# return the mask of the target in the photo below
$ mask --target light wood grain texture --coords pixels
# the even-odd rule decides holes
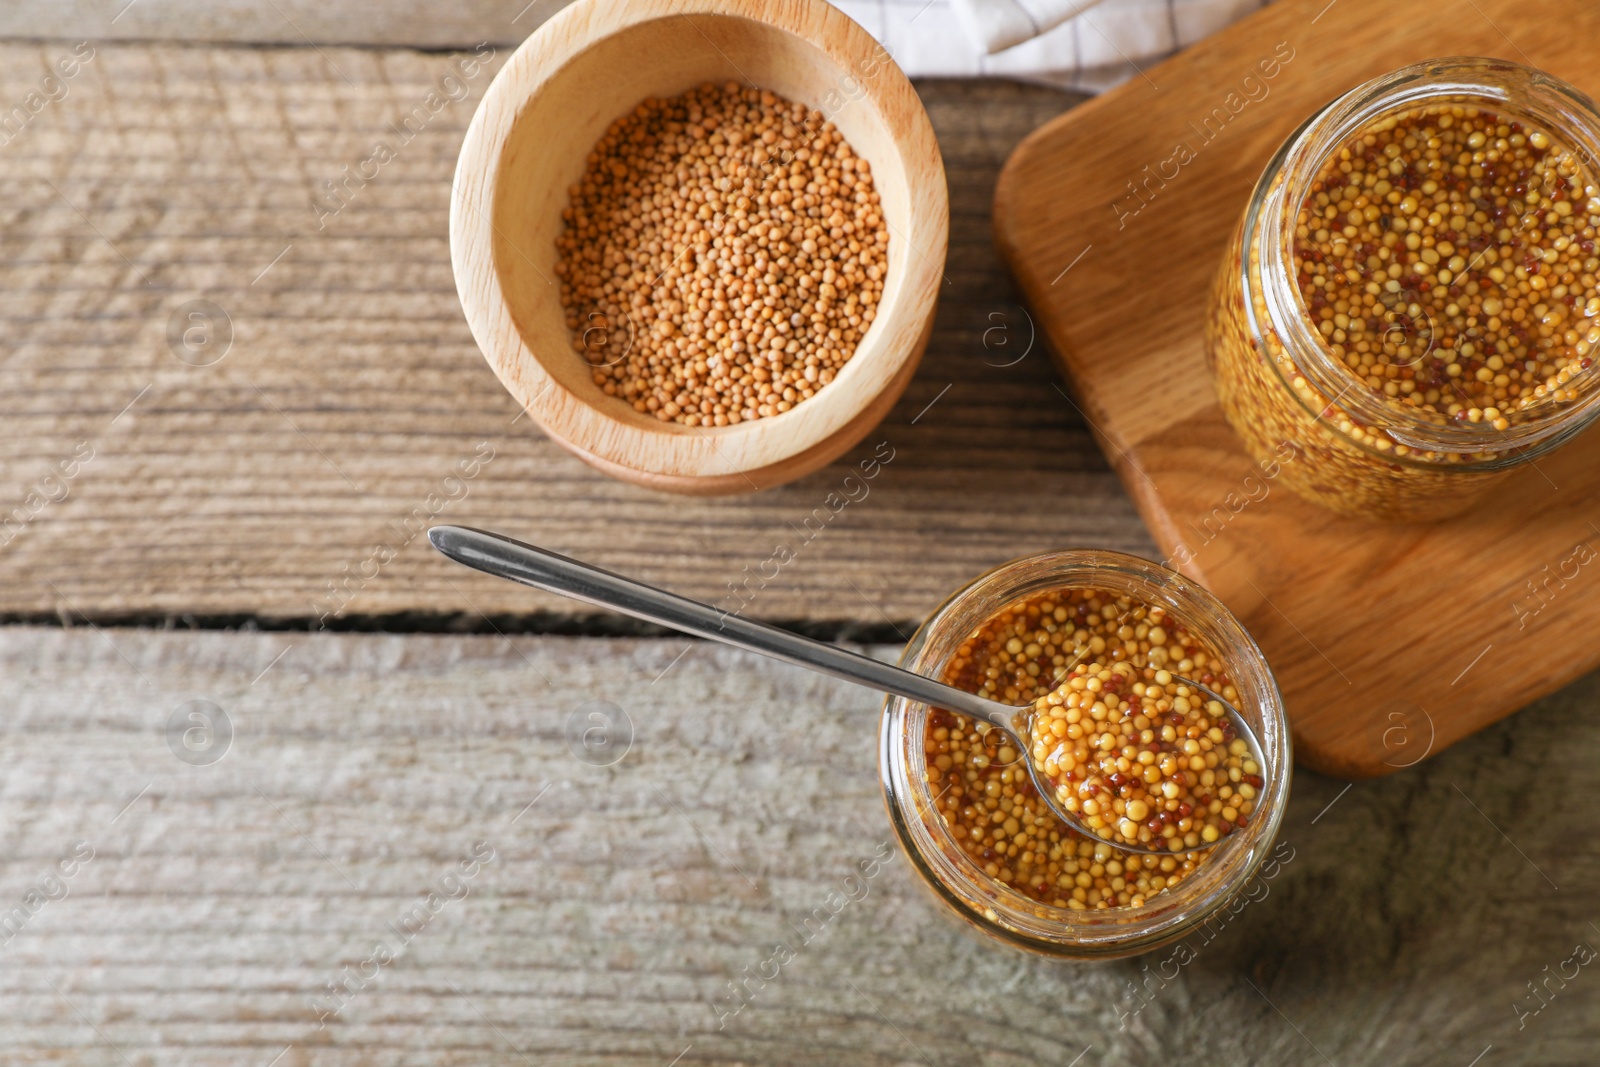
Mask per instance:
[[[1586,42],[1600,32],[1600,8],[1574,2],[1529,6],[1490,0],[1397,7],[1367,0],[1294,0],[1271,8],[1037,132],[1017,150],[1002,178],[996,201],[996,233],[1082,402],[1165,555],[1180,562],[1229,604],[1261,643],[1285,690],[1298,756],[1314,767],[1342,775],[1382,774],[1406,764],[1389,743],[1395,724],[1432,721],[1441,748],[1577,677],[1600,663],[1600,647],[1589,636],[1600,623],[1600,579],[1570,562],[1580,542],[1600,543],[1600,436],[1591,434],[1498,488],[1487,502],[1461,518],[1426,526],[1382,525],[1335,516],[1262,479],[1220,414],[1203,360],[1203,319],[1212,279],[1256,177],[1283,138],[1322,103],[1378,73],[1434,55],[1506,55],[1547,69],[1592,93],[1600,90],[1600,66]],[[1169,180],[1136,197],[1130,188],[1186,141],[1195,155]],[[1285,42],[1293,56],[1268,79],[1258,66]],[[1215,104],[1227,118],[1200,132]]]
[[[313,44],[445,49],[469,49],[483,42],[514,47],[534,28],[560,8],[566,0],[460,0],[424,7],[407,0],[363,0],[353,3],[327,3],[316,0],[272,0],[265,4],[244,0],[15,0],[0,6],[0,39],[151,40],[302,46]]]
[[[899,68],[869,33],[824,0],[647,0],[626,4],[581,0],[561,12],[513,54],[485,94],[464,139],[452,192],[451,251],[457,286],[472,331],[494,372],[547,434],[603,471],[651,489],[706,495],[749,493],[800,478],[832,462],[872,431],[908,385],[928,341],[948,239],[948,198],[939,150],[922,104]],[[576,353],[558,293],[556,244],[571,190],[582,179],[592,148],[612,122],[646,98],[671,98],[705,82],[754,84],[823,114],[869,165],[890,239],[883,289],[873,322],[835,381],[782,415],[716,428],[663,422],[600,390]],[[783,165],[775,161],[760,181],[770,190]]]
[[[450,173],[487,69],[402,145],[391,127],[437,91],[458,57],[387,51],[105,45],[0,153],[0,508],[9,513],[81,439],[96,449],[61,501],[39,508],[0,549],[0,614],[251,614],[276,619],[313,617],[329,604],[328,582],[357,585],[346,614],[461,613],[470,618],[571,610],[567,603],[460,572],[405,532],[425,523],[446,477],[486,441],[495,455],[438,514],[441,520],[488,526],[716,602],[787,540],[800,556],[766,585],[747,611],[759,617],[875,625],[918,620],[964,580],[1006,559],[1064,545],[1098,545],[1148,553],[1153,546],[1038,346],[1027,352],[1031,328],[990,244],[989,207],[995,173],[1015,141],[1075,98],[1001,83],[922,86],[952,188],[951,253],[933,335],[919,374],[877,433],[836,464],[788,486],[738,500],[686,500],[631,488],[594,473],[531,427],[477,352],[454,293],[447,243]],[[167,345],[168,320],[182,303],[205,298],[232,317],[232,350],[209,367],[183,364]],[[20,101],[71,45],[0,45],[0,101]],[[395,141],[398,156],[319,229],[312,199],[370,155],[377,139]],[[895,456],[865,488],[843,480],[885,440]],[[348,583],[381,545],[398,553],[374,578]],[[848,490],[859,499],[833,513],[828,495]]]
[[[399,1065],[798,1064],[865,1065],[1212,1064],[1467,1065],[1491,1043],[1493,1064],[1587,1064],[1600,1008],[1600,982],[1584,968],[1519,1030],[1514,1005],[1538,1006],[1527,986],[1599,936],[1591,926],[1600,855],[1571,836],[1600,812],[1593,679],[1399,777],[1351,786],[1301,774],[1281,837],[1294,856],[1218,934],[1139,1011],[1128,984],[1158,971],[1166,955],[1099,965],[1054,964],[982,942],[947,919],[898,855],[804,946],[797,930],[889,836],[874,767],[877,698],[858,689],[699,644],[663,640],[53,631],[0,631],[8,713],[0,723],[0,914],[11,911],[80,840],[95,854],[0,950],[0,1049],[7,1064],[268,1067]],[[491,861],[320,1031],[311,998],[372,948],[480,840],[496,850]],[[602,769],[575,760],[563,732],[572,709],[599,697],[627,708],[635,736],[622,762]],[[179,703],[204,697],[224,708],[235,732],[229,752],[209,767],[180,763],[166,745],[165,726]],[[730,981],[758,971],[782,940],[797,956],[718,1029]]]

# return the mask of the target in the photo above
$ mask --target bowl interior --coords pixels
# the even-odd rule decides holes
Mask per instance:
[[[582,49],[545,79],[514,119],[501,152],[493,202],[493,264],[512,320],[528,352],[551,378],[579,401],[605,417],[655,434],[738,436],[783,426],[815,405],[862,405],[861,384],[867,367],[888,345],[891,324],[908,299],[904,282],[911,254],[903,235],[913,233],[911,181],[888,120],[866,89],[872,54],[860,55],[854,70],[810,41],[779,27],[733,15],[702,13],[664,16],[625,26]],[[858,155],[868,160],[891,236],[883,295],[870,328],[836,379],[810,399],[783,414],[723,428],[691,428],[658,419],[595,387],[588,364],[573,348],[555,279],[556,247],[570,187],[581,179],[588,153],[610,124],[648,96],[674,96],[707,81],[731,81],[755,85],[820,111],[836,125]]]

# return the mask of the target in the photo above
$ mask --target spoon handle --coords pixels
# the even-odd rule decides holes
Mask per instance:
[[[583,601],[699,637],[740,648],[884,692],[980,718],[1014,732],[1015,709],[838,647],[744,618],[549,551],[489,532],[458,526],[438,526],[429,529],[429,539],[437,550],[455,561],[490,574]]]

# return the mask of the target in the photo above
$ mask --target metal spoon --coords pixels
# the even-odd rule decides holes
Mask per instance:
[[[1040,797],[1061,821],[1093,840],[1103,840],[1123,852],[1168,855],[1171,849],[1147,847],[1104,836],[1085,826],[1078,815],[1063,808],[1049,779],[1029,756],[1032,704],[1014,707],[976,695],[847,650],[740,617],[581,562],[494,533],[458,526],[440,526],[429,529],[429,538],[436,549],[453,560],[480,571],[640,618],[675,630],[750,651],[903,698],[950,711],[1003,730],[1013,741]],[[1237,733],[1249,745],[1259,767],[1265,768],[1261,747],[1248,723],[1224,698],[1199,683],[1179,678],[1175,679],[1223,705]],[[1223,838],[1181,851],[1199,851],[1229,839]]]

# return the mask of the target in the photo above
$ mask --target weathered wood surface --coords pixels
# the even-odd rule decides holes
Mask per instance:
[[[682,500],[619,484],[587,468],[532,429],[476,351],[456,299],[446,242],[449,182],[463,128],[503,52],[464,77],[457,56],[338,48],[261,49],[103,44],[0,152],[0,516],[25,509],[0,554],[0,617],[248,614],[264,618],[307,618],[341,605],[347,614],[568,612],[557,600],[460,573],[413,535],[437,506],[439,519],[492,527],[715,601],[787,541],[799,554],[746,610],[759,617],[868,623],[915,621],[970,576],[1014,556],[1075,544],[1152,551],[1148,537],[1045,358],[990,243],[989,204],[995,174],[1015,141],[1074,98],[1006,84],[921,86],[946,159],[952,194],[951,253],[932,342],[919,374],[881,428],[841,462],[783,489],[731,500]],[[0,44],[0,101],[24,100],[70,44]],[[386,138],[398,155],[339,203],[326,192]],[[404,144],[390,128],[442,89],[465,97],[441,105]],[[221,322],[188,321],[180,307],[207,299],[231,321],[232,345],[221,358]],[[843,479],[883,441],[895,457],[870,484]],[[444,481],[482,447],[494,454],[471,480]],[[63,461],[76,470],[57,503],[44,479]],[[830,513],[828,495],[847,490],[859,499]],[[93,449],[92,461],[71,464],[78,441]]]
[[[1589,1064],[1600,1011],[1600,981],[1588,967],[1551,991],[1538,1014],[1527,983],[1545,980],[1579,944],[1600,945],[1593,891],[1600,860],[1581,831],[1600,811],[1592,711],[1600,685],[1592,678],[1400,776],[1351,786],[1300,774],[1282,837],[1294,853],[1267,888],[1141,1009],[1127,987],[1166,957],[1098,965],[1055,964],[981,942],[946,918],[898,854],[804,946],[796,929],[841,886],[853,863],[889,841],[875,770],[876,699],[864,691],[699,644],[543,637],[255,634],[12,628],[0,633],[7,710],[0,736],[0,914],[11,911],[80,840],[94,853],[0,950],[0,1044],[5,1062],[104,1065],[604,1064],[1079,1065],[1152,1063],[1457,1065],[1482,1064]],[[480,840],[495,856],[321,1031],[310,998],[354,965]],[[564,733],[573,709],[596,698],[625,707],[634,726],[631,748],[609,768],[579,762]],[[183,701],[212,699],[231,720],[232,747],[207,767],[179,761],[167,745],[168,720]],[[758,971],[782,940],[797,956],[718,1029],[731,980]]]
[[[1584,0],[1529,6],[1509,0],[1467,0],[1399,8],[1380,0],[1285,0],[1219,33],[1117,90],[1042,127],[1017,150],[998,185],[997,236],[1092,422],[1098,429],[1166,558],[1202,581],[1240,616],[1272,661],[1287,701],[1299,758],[1329,774],[1374,775],[1394,768],[1382,742],[1393,717],[1431,713],[1441,748],[1600,665],[1600,648],[1589,636],[1600,623],[1600,590],[1573,578],[1600,536],[1600,434],[1589,434],[1516,474],[1468,513],[1436,524],[1386,524],[1336,516],[1272,483],[1280,465],[1256,464],[1223,418],[1206,364],[1203,337],[1212,284],[1253,185],[1281,141],[1322,104],[1365,80],[1433,55],[1504,55],[1537,65],[1591,93],[1600,91],[1600,65],[1588,43],[1600,30],[1600,10]],[[1161,294],[1160,315],[1137,316],[1127,280],[1136,274],[1147,292]],[[1151,162],[1171,156],[1184,145],[1181,173],[1140,186]],[[1395,649],[1408,649],[1405,684],[1397,689]]]
[[[453,0],[448,4],[419,5],[409,0],[363,0],[332,4],[317,0],[159,0],[10,0],[0,7],[0,38],[185,41],[250,44],[392,46],[426,49],[471,48],[482,42],[514,45],[563,4],[565,0]]]
[[[0,1055],[8,1064],[1588,1064],[1600,1018],[1593,976],[1585,969],[1517,1030],[1528,987],[1597,938],[1589,923],[1597,858],[1573,834],[1599,807],[1589,678],[1412,771],[1342,793],[1309,773],[1298,777],[1284,837],[1297,852],[1261,902],[1252,905],[1121,1030],[1140,962],[1078,967],[1023,958],[952,927],[896,859],[746,1008],[718,1029],[726,988],[839,889],[850,864],[889,838],[875,779],[875,700],[864,692],[678,641],[0,629],[0,917],[82,840],[95,850],[66,888],[0,947]],[[52,465],[67,463],[66,499],[43,505],[0,550],[0,615],[233,615],[305,619],[327,582],[404,537],[391,524],[423,506],[455,462],[490,440],[496,457],[440,512],[508,529],[713,599],[842,481],[843,468],[747,501],[672,501],[604,481],[529,432],[474,350],[453,297],[444,218],[456,145],[484,77],[318,231],[310,196],[360,162],[386,127],[423,102],[454,58],[408,51],[101,45],[66,93],[0,148],[0,513],[61,492]],[[950,282],[926,364],[885,430],[897,458],[751,606],[751,615],[888,624],[921,617],[951,586],[1003,557],[1071,543],[1154,550],[1038,348],[1013,366],[1028,331],[990,246],[988,204],[996,171],[1021,136],[1072,98],[997,84],[921,85],[946,158],[953,200]],[[397,5],[136,3],[101,34],[70,21],[104,18],[94,0],[0,9],[0,34],[97,38],[175,33],[296,42],[265,27],[276,7],[318,40],[467,46],[494,0],[393,18]],[[437,563],[419,543],[363,581],[349,612],[455,614],[566,609]],[[480,840],[496,856],[405,950],[319,1031],[310,1002]],[[626,758],[599,769],[577,760],[564,734],[571,711],[594,698],[631,713],[637,734]],[[209,367],[181,363],[165,341],[176,305],[207,298],[226,308],[236,330],[228,357]],[[182,763],[167,745],[168,721],[183,702],[208,698],[226,709],[236,735],[210,766]],[[73,45],[0,44],[0,107],[11,108]]]

